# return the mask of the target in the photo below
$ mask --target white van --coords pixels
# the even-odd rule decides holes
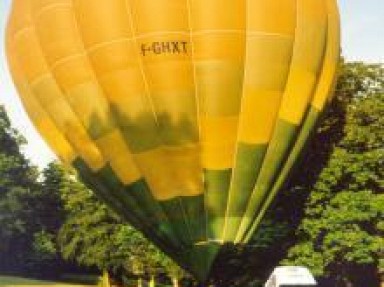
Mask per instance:
[[[266,283],[265,283],[264,287],[310,287],[317,286],[317,282],[315,280],[313,276],[308,269],[304,267],[290,266],[280,267],[275,268],[273,272]]]

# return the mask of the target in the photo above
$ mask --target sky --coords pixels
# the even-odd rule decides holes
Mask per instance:
[[[374,63],[384,63],[384,0],[338,0],[339,4],[342,24],[342,44],[343,54],[346,59],[350,61],[362,61]],[[10,7],[11,0],[0,0],[0,104],[4,105],[11,120],[14,127],[27,139],[28,143],[23,150],[27,157],[36,165],[42,168],[49,162],[56,158],[41,139],[28,119],[19,101],[10,76],[8,72],[4,49],[4,33],[7,17]]]

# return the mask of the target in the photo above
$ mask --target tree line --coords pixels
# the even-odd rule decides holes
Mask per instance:
[[[324,286],[378,286],[384,271],[384,70],[382,65],[358,63],[341,63],[340,74],[334,98],[307,147],[298,169],[271,206],[259,230],[248,245],[240,246],[226,245],[216,261],[212,273],[212,282],[218,286],[254,286],[265,280],[275,265],[303,265],[309,267]],[[56,277],[64,273],[100,272],[107,270],[119,281],[128,285],[135,279],[138,286],[148,281],[153,286],[155,281],[177,286],[181,279],[185,285],[195,284],[192,278],[133,228],[124,222],[93,195],[91,191],[76,177],[76,173],[57,162],[51,163],[41,172],[27,160],[22,151],[26,141],[12,126],[5,109],[0,107],[0,273],[20,274],[41,277]]]

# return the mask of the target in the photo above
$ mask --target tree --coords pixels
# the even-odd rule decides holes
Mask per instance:
[[[0,234],[0,269],[9,272],[23,271],[26,267],[25,256],[30,253],[32,247],[30,243],[33,241],[33,234],[38,229],[38,225],[34,221],[34,215],[30,200],[32,193],[40,187],[37,181],[38,176],[37,169],[30,164],[21,151],[22,147],[26,142],[24,138],[12,127],[4,107],[0,106],[0,227],[1,225]]]
[[[57,164],[52,163],[45,169],[40,178],[37,168],[31,165],[22,152],[22,148],[26,141],[12,126],[3,107],[0,107],[0,227],[0,238],[1,242],[0,249],[0,269],[4,272],[26,273],[51,276],[58,272],[63,263],[57,251],[56,244],[56,234],[63,220],[63,210],[59,190],[59,180],[63,172]]]
[[[159,260],[165,273],[169,276],[172,282],[173,287],[179,287],[179,284],[180,280],[190,278],[190,275],[183,269],[167,256],[162,253],[161,254],[161,259]]]
[[[65,181],[66,171],[58,162],[51,162],[42,172],[40,187],[33,191],[29,199],[29,203],[33,212],[33,221],[37,227],[33,235],[32,248],[31,253],[28,259],[28,264],[32,266],[35,272],[40,276],[45,274],[50,277],[58,274],[63,271],[75,267],[63,261],[57,243],[57,235],[65,219],[64,205],[61,196],[61,190],[65,185]]]
[[[65,223],[61,226],[58,237],[58,240],[63,257],[66,259],[76,260],[79,264],[87,266],[95,266],[102,270],[111,270],[117,268],[121,265],[121,258],[125,256],[125,251],[118,245],[120,241],[119,237],[121,233],[126,233],[128,230],[123,230],[118,217],[104,205],[98,201],[91,191],[78,181],[72,172],[65,175],[61,190],[66,216]]]
[[[307,181],[306,187],[310,192],[305,208],[304,217],[297,231],[298,241],[289,251],[285,264],[304,265],[310,267],[316,275],[333,281],[334,286],[376,286],[377,280],[375,273],[379,272],[380,259],[383,255],[384,238],[383,240],[384,197],[383,193],[384,185],[384,68],[377,65],[365,65],[360,63],[344,64],[336,95],[336,99],[331,110],[339,112],[328,116],[319,130],[317,137],[324,140],[313,146],[311,159],[306,170],[317,171],[311,175],[303,174]],[[328,154],[321,149],[321,145],[327,146]]]

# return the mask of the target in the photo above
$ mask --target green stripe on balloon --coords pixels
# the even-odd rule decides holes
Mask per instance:
[[[321,115],[321,111],[317,109],[313,106],[311,106],[308,112],[297,139],[285,164],[273,186],[267,198],[263,203],[262,207],[247,234],[245,237],[245,241],[250,240],[260,223],[265,213],[275,197],[277,193],[283,186],[287,179],[294,171],[295,164],[300,156],[305,150],[305,146],[314,130],[319,118]]]
[[[260,168],[261,168],[264,156],[267,149],[267,145],[260,145],[239,143],[237,147],[236,161],[233,173],[226,216],[225,229],[223,237],[225,242],[232,242],[234,241],[250,196],[251,196]]]
[[[285,160],[289,156],[290,149],[294,142],[296,134],[298,130],[298,126],[284,120],[278,118],[272,138],[268,147],[267,152],[263,161],[263,164],[258,177],[243,218],[236,237],[236,243],[243,242],[244,238],[254,219],[255,214],[257,214],[263,202],[275,180]]]
[[[95,189],[95,194],[100,197],[105,198],[107,203],[116,210],[120,211],[124,218],[129,219],[130,222],[135,225],[140,224],[140,220],[137,218],[136,214],[132,214],[128,212],[122,201],[114,196],[110,186],[106,186],[104,182],[100,181],[100,180],[97,176],[88,166],[82,159],[78,158],[73,162],[73,166],[77,169],[79,175],[83,182],[93,190]]]
[[[196,243],[206,241],[207,237],[206,230],[206,219],[204,203],[204,194],[201,195],[188,197],[181,197],[181,198],[188,222],[188,226],[190,227],[190,234],[193,242]]]
[[[129,217],[132,222],[138,222],[136,218],[132,215],[126,215],[125,208],[122,203],[122,202],[111,196],[109,190],[105,188],[103,184],[100,183],[98,179],[96,179],[94,173],[91,171],[83,160],[78,157],[72,164],[77,171],[79,176],[83,183],[93,191],[97,197],[101,199],[104,202],[117,213],[122,215],[126,218]]]
[[[139,220],[143,219],[147,219],[149,224],[155,224],[153,218],[149,218],[143,210],[138,204],[132,195],[128,193],[125,187],[117,177],[112,169],[108,163],[103,168],[96,172],[96,176],[110,189],[111,196],[113,196],[120,200],[124,204],[128,210],[136,216]]]
[[[191,237],[190,230],[188,225],[186,212],[184,211],[182,203],[180,198],[179,197],[164,201],[159,201],[160,205],[162,206],[165,213],[170,223],[177,238],[174,239],[178,240],[182,244],[184,248],[191,247],[193,243]]]
[[[167,217],[159,203],[158,203],[150,192],[150,190],[145,180],[142,179],[125,187],[127,191],[136,201],[138,205],[146,214],[149,218],[158,224],[159,231],[162,233],[167,234],[169,238],[176,247],[181,243],[177,241],[177,237],[174,233],[172,226],[169,221]]]
[[[183,256],[184,260],[188,263],[189,268],[188,269],[200,282],[204,282],[208,278],[214,262],[222,246],[214,242],[206,242],[202,244],[196,245],[191,249],[183,252]]]
[[[207,237],[206,232],[206,219],[204,203],[204,194],[200,195],[187,197],[178,197],[168,200],[158,202],[166,215],[172,229],[175,235],[175,240],[179,239],[183,243],[184,247],[193,246],[193,244],[205,241]]]
[[[169,252],[176,252],[179,250],[179,246],[173,245],[172,241],[170,241],[168,237],[158,233],[159,232],[155,232],[156,227],[150,225],[146,222],[137,218],[137,216],[128,209],[117,194],[122,192],[114,188],[105,184],[105,182],[99,180],[100,177],[90,169],[84,161],[78,158],[73,162],[73,166],[77,169],[81,178],[83,179],[85,184],[89,185],[90,188],[95,191],[95,194],[103,200],[116,211],[126,220],[133,226],[140,231],[148,238],[155,241],[164,251]]]
[[[160,229],[161,223],[156,221],[155,219],[147,215],[150,213],[136,202],[130,191],[132,184],[126,187],[123,185],[110,167],[108,165],[96,173],[97,175],[111,186],[114,192],[113,196],[115,196],[124,202],[126,207],[132,213],[137,215],[140,220],[147,221],[151,224],[153,233],[156,233],[158,237],[164,237],[171,242],[180,242],[186,245],[191,245],[189,233],[185,230],[187,226],[182,208],[179,201],[175,200],[171,200],[166,202],[161,202],[161,206],[165,206],[164,211],[168,219],[173,232],[169,234],[163,234]],[[140,195],[136,193],[136,198]]]
[[[225,170],[204,170],[205,192],[205,208],[207,219],[207,238],[210,240],[216,240],[221,241],[225,219],[226,208],[229,189],[232,171],[232,169]]]

